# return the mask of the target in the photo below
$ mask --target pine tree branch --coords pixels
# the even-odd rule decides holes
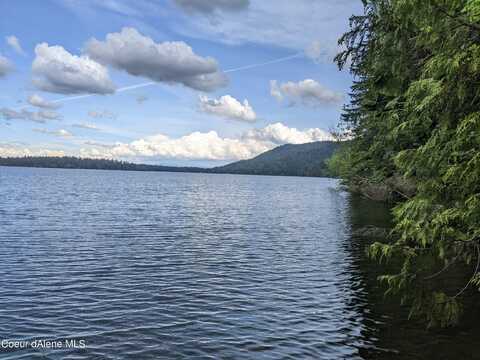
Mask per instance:
[[[480,27],[479,25],[474,23],[470,23],[466,21],[459,16],[456,16],[451,14],[440,6],[434,3],[432,3],[432,5],[435,9],[443,14],[449,18],[459,23],[464,26],[468,27],[477,31],[480,31]]]

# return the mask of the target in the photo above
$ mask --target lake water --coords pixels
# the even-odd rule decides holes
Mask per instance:
[[[351,233],[355,228],[368,224],[385,226],[389,221],[388,208],[353,197],[339,189],[334,179],[174,173],[12,168],[0,167],[0,340],[25,340],[45,339],[54,341],[77,340],[77,348],[56,347],[0,348],[0,359],[371,359],[480,359],[480,330],[475,324],[445,331],[427,331],[423,324],[406,321],[406,309],[400,308],[395,300],[384,299],[382,290],[376,282],[377,267],[364,257],[364,249],[369,240],[354,238]]]

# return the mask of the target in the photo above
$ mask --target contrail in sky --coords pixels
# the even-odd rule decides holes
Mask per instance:
[[[155,82],[147,82],[145,83],[137,84],[129,86],[127,86],[116,89],[115,93],[120,92],[122,92],[130,90],[149,86],[154,85],[157,83]],[[74,100],[91,97],[98,95],[96,94],[85,94],[87,95],[83,95],[68,97],[62,98],[51,101],[53,103],[65,102],[67,101]]]
[[[259,67],[281,62],[296,58],[303,56],[304,52],[299,52],[299,53],[261,63],[252,64],[230,69],[224,70],[223,73],[230,73]],[[115,93],[151,86],[157,84],[156,82],[146,82],[143,83],[127,86],[116,89]],[[53,103],[59,103],[64,102],[96,96],[98,94],[87,94],[85,95],[81,95],[61,98],[51,101]],[[29,105],[22,107],[24,108]]]
[[[272,64],[285,61],[302,56],[303,56],[304,52],[300,52],[286,57],[280,58],[266,62],[262,63],[253,64],[240,67],[226,70],[223,72],[226,73],[235,72],[263,66]]]

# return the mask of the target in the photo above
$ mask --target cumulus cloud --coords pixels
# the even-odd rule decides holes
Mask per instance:
[[[3,107],[5,108],[0,108],[0,115],[6,120],[26,120],[35,122],[40,123],[44,123],[48,120],[61,120],[61,115],[54,111],[48,110],[43,110],[35,112],[29,111],[25,109],[20,110],[16,110]]]
[[[123,143],[119,143],[108,149],[81,149],[82,156],[103,157],[121,158],[128,157],[152,157],[172,159],[224,160],[232,159],[248,158],[265,151],[270,148],[265,144],[251,140],[247,140],[224,138],[220,137],[214,130],[206,133],[196,132],[190,134],[179,138],[173,139],[161,134],[137,140],[127,144]]]
[[[20,42],[16,36],[12,35],[8,36],[6,36],[5,39],[8,45],[13,49],[19,54],[24,55],[26,54],[22,47],[21,48]]]
[[[25,146],[21,146],[13,144],[0,144],[0,157],[12,157],[35,156],[65,156],[65,152],[58,150],[54,150],[37,148]]]
[[[49,102],[43,98],[39,95],[35,94],[31,94],[27,99],[27,102],[31,105],[37,107],[45,109],[58,109],[60,106],[60,104]]]
[[[95,111],[97,110],[92,110],[88,111],[88,116],[95,119],[100,119],[104,118],[109,119],[115,119],[117,118],[117,114],[114,113],[107,110]]]
[[[300,101],[302,103],[306,105],[315,106],[325,104],[333,104],[341,102],[343,98],[342,94],[333,91],[325,87],[316,81],[311,79],[306,79],[296,83],[290,81],[279,85],[276,80],[270,80],[270,92],[273,97],[280,101],[287,99],[292,105]]]
[[[247,132],[243,136],[242,138],[269,142],[276,144],[284,144],[288,143],[293,144],[299,144],[317,141],[333,141],[334,137],[330,133],[318,128],[307,129],[302,131],[295,128],[290,128],[279,122],[277,122],[260,129],[254,129]]]
[[[46,43],[42,43],[36,46],[35,51],[36,57],[32,65],[33,82],[36,87],[42,90],[55,93],[68,94],[109,94],[115,92],[115,87],[109,77],[107,68],[91,59],[87,56],[79,56],[73,55],[60,46],[50,46]]]
[[[5,76],[13,70],[13,66],[9,60],[5,57],[1,55],[0,56],[0,78],[4,77]]]
[[[145,14],[154,15],[162,21],[173,22],[178,33],[193,38],[202,38],[208,41],[214,40],[230,44],[248,43],[266,44],[290,49],[295,52],[304,51],[309,44],[318,39],[321,33],[321,43],[326,45],[328,49],[334,48],[338,39],[348,28],[348,14],[361,13],[363,8],[361,1],[349,0],[294,0],[255,1],[237,0],[169,0],[177,8],[187,13],[202,16],[190,16],[187,21],[176,18],[162,2],[149,0],[124,1],[120,0],[97,1],[99,0],[65,1],[55,0],[60,5],[69,8],[78,15],[88,17],[96,12],[112,11],[115,16],[127,16],[126,22],[142,23],[142,28],[148,30],[152,35],[159,30],[145,23],[144,18]],[[237,11],[245,8],[248,11]],[[212,17],[220,21],[212,21]]]
[[[246,99],[242,103],[230,95],[226,95],[216,99],[210,99],[205,96],[199,96],[199,107],[200,111],[217,116],[230,119],[247,122],[256,122],[256,114]]]
[[[105,41],[100,41],[94,38],[88,41],[85,47],[85,52],[93,59],[103,64],[107,64],[135,76],[141,76],[159,82],[174,84],[180,84],[200,91],[212,91],[227,84],[227,79],[224,73],[219,70],[216,60],[210,57],[202,57],[194,53],[191,47],[183,42],[170,42],[156,43],[150,38],[142,35],[135,28],[123,28],[121,32],[107,34]]]
[[[188,13],[197,13],[210,15],[217,11],[223,11],[230,12],[244,10],[250,5],[250,0],[174,0],[175,4]]]
[[[35,132],[41,133],[58,137],[65,138],[69,138],[73,137],[73,134],[68,131],[64,129],[54,130],[38,129],[34,129]]]
[[[236,138],[224,138],[214,131],[204,133],[196,132],[177,138],[172,138],[162,134],[144,138],[128,143],[117,143],[110,146],[97,146],[81,149],[81,155],[89,157],[126,158],[130,157],[141,158],[184,159],[193,160],[233,160],[248,159],[284,143],[303,143],[322,140],[333,140],[332,136],[320,129],[312,129],[300,130],[288,127],[280,123],[274,123],[262,129],[249,131]]]

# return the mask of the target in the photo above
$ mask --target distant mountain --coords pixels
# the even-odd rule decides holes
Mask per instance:
[[[239,161],[219,167],[211,169],[211,172],[219,173],[265,175],[304,176],[328,176],[325,160],[331,157],[340,144],[332,141],[320,141],[304,144],[288,144],[277,147],[269,151],[263,153],[251,159]]]
[[[65,156],[61,157],[48,157],[44,156],[36,157],[10,157],[0,158],[0,166],[36,167],[47,168],[88,169],[144,171],[190,172],[243,174],[262,175],[309,176],[328,176],[325,160],[331,157],[333,153],[338,147],[340,143],[329,141],[294,145],[290,144],[280,146],[248,160],[239,161],[219,167],[212,168],[184,167],[138,164],[121,161],[104,159],[90,159]]]

